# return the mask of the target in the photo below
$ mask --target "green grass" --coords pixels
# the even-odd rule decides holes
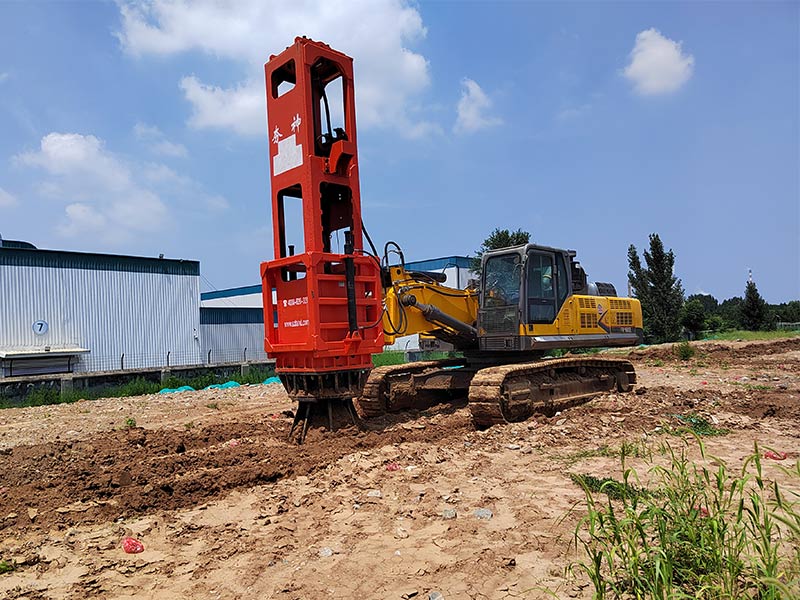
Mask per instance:
[[[4,560],[0,560],[0,574],[4,574],[15,570],[15,566],[11,563],[8,562]]]
[[[209,385],[223,383],[231,380],[243,384],[257,384],[274,375],[274,368],[253,368],[244,376],[237,374],[226,377],[219,376],[209,373],[189,378],[168,377],[164,384],[138,377],[118,386],[88,390],[72,390],[62,394],[58,388],[46,389],[42,388],[34,389],[22,400],[14,400],[6,398],[0,398],[0,409],[6,408],[38,406],[76,402],[80,400],[92,400],[100,398],[112,398],[145,395],[157,393],[164,388],[177,388],[187,385],[197,389],[201,389]]]
[[[673,346],[673,351],[679,359],[683,361],[687,361],[692,358],[695,354],[695,350],[689,342],[685,340]]]
[[[723,340],[732,341],[741,339],[746,341],[759,340],[772,340],[788,338],[794,338],[800,336],[800,331],[775,330],[773,331],[760,331],[730,330],[732,331],[716,332],[704,338],[707,340]]]
[[[594,494],[598,493],[602,493],[612,499],[635,498],[650,494],[648,490],[631,484],[627,482],[621,482],[612,478],[606,477],[600,478],[586,474],[573,474],[569,475],[573,482],[584,489]]]
[[[372,362],[375,367],[403,364],[405,363],[405,352],[400,350],[390,350],[372,356]],[[458,352],[435,351],[426,351],[421,353],[420,360],[424,361],[435,360],[439,360],[461,356]]]
[[[402,351],[385,351],[381,353],[373,355],[372,358],[373,365],[376,367],[401,364],[405,364],[405,353]]]
[[[572,477],[584,489],[586,515],[575,529],[574,540],[580,558],[569,569],[587,576],[598,600],[609,598],[655,600],[694,598],[700,600],[780,600],[800,597],[800,462],[790,469],[779,467],[788,478],[782,485],[765,477],[761,462],[761,449],[756,445],[740,471],[730,470],[722,460],[707,455],[700,441],[701,460],[696,462],[688,458],[685,444],[678,450],[664,443],[657,450],[659,455],[666,458],[666,466],[647,461],[648,484],[647,493],[642,493],[637,472],[621,457],[622,480]]]
[[[650,456],[650,449],[642,440],[634,441],[624,440],[619,448],[606,445],[598,446],[600,447],[579,450],[564,456],[560,455],[553,456],[553,460],[563,460],[569,467],[583,460],[599,457],[621,457],[619,456],[642,458]]]
[[[664,427],[665,432],[675,435],[692,434],[698,436],[703,436],[712,437],[725,435],[729,433],[728,429],[717,427],[703,416],[694,413],[686,415],[674,415],[683,425],[676,427]]]
[[[769,385],[763,384],[753,384],[745,382],[731,381],[732,384],[740,386],[748,390],[759,391],[769,391],[773,389],[773,387]]]

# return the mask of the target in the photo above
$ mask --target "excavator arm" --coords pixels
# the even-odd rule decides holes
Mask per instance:
[[[478,311],[478,293],[474,290],[461,290],[448,287],[433,278],[431,274],[409,271],[402,266],[390,266],[384,272],[389,284],[384,288],[385,302],[385,309],[383,317],[383,325],[386,345],[392,344],[397,337],[418,334],[428,334],[450,343],[460,350],[476,349],[478,345],[478,334],[476,326]]]

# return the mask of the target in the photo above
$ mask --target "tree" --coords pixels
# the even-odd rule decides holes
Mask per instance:
[[[529,232],[519,229],[513,232],[507,229],[502,229],[496,228],[491,233],[484,241],[476,252],[476,256],[472,258],[470,269],[477,274],[481,274],[481,257],[487,251],[492,250],[529,243],[531,234]]]
[[[680,337],[681,329],[680,319],[683,302],[683,291],[680,280],[673,275],[675,258],[672,250],[666,252],[658,234],[649,235],[650,249],[644,251],[646,267],[642,266],[637,250],[634,245],[630,245],[628,252],[629,269],[628,280],[634,291],[634,296],[641,301],[644,321],[645,337],[657,343],[675,341]]]
[[[703,328],[706,320],[706,313],[702,302],[696,298],[692,298],[684,304],[681,317],[681,323],[692,335],[692,339],[697,339],[698,335]]]
[[[686,302],[690,302],[697,299],[702,305],[705,313],[709,316],[717,314],[719,310],[719,303],[713,295],[709,294],[693,294],[687,297]]]
[[[724,321],[726,329],[739,329],[742,327],[741,322],[741,307],[743,303],[743,299],[740,297],[733,297],[723,301],[720,305],[719,312]]]
[[[787,303],[782,303],[778,305],[771,305],[777,316],[777,320],[780,321],[790,323],[800,323],[800,300],[793,300]]]
[[[755,283],[752,280],[747,282],[744,300],[741,306],[741,323],[743,328],[747,330],[754,331],[766,329],[769,324],[769,316],[766,302],[761,296],[758,291]]]

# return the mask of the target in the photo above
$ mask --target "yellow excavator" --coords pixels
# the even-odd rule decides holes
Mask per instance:
[[[382,321],[388,345],[398,336],[417,334],[432,336],[452,344],[464,357],[373,368],[357,401],[362,415],[370,417],[409,408],[421,408],[453,398],[466,397],[476,427],[527,419],[535,413],[552,414],[599,393],[610,390],[629,391],[636,382],[635,370],[628,360],[588,353],[566,358],[542,358],[553,349],[579,349],[635,345],[642,342],[642,315],[639,300],[617,297],[613,284],[589,282],[574,252],[532,244],[489,251],[482,256],[478,289],[459,290],[444,286],[442,273],[406,271],[401,250],[391,242],[384,251],[385,310]],[[391,246],[401,264],[386,266]]]
[[[476,427],[526,419],[537,412],[552,413],[605,390],[629,390],[637,378],[629,360],[594,353],[551,359],[542,358],[550,350],[636,345],[642,338],[642,313],[638,300],[618,297],[612,285],[589,282],[573,251],[528,244],[487,252],[482,256],[480,281],[475,289],[460,290],[445,286],[442,274],[408,270],[399,245],[387,242],[381,259],[362,224],[352,59],[322,43],[300,38],[265,64],[271,174],[274,259],[261,264],[266,352],[276,358],[276,371],[291,398],[299,402],[290,437],[299,424],[302,442],[314,414],[327,413],[329,429],[333,429],[335,411],[352,413],[354,398],[365,418],[454,398],[467,398]],[[429,335],[453,344],[461,358],[373,368],[372,356],[401,335]],[[303,235],[287,229],[287,211],[301,209]],[[343,247],[334,253],[335,241],[344,239]],[[329,93],[341,100],[328,102]]]

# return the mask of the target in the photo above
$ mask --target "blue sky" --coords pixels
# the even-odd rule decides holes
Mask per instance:
[[[261,260],[272,258],[268,152],[262,63],[305,33],[355,57],[364,220],[375,241],[397,240],[410,260],[471,253],[494,227],[527,229],[538,243],[576,249],[592,280],[610,281],[625,291],[628,244],[644,249],[654,231],[676,255],[676,271],[687,293],[708,292],[721,299],[743,294],[749,268],[763,296],[772,303],[800,298],[800,7],[796,2],[586,2],[409,2],[384,0],[280,2],[240,0],[233,2],[56,2],[0,3],[0,234],[48,248],[200,259],[204,290],[256,284]]]

